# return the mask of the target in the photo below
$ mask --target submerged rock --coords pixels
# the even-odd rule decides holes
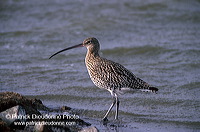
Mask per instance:
[[[97,128],[95,126],[91,126],[91,127],[84,128],[80,131],[78,132],[99,132]]]
[[[68,111],[72,109],[73,108],[71,108],[67,106],[62,106],[60,109],[63,111]]]
[[[49,126],[43,125],[42,126],[42,121],[41,124],[38,124],[34,126],[33,131],[36,132],[53,132]]]

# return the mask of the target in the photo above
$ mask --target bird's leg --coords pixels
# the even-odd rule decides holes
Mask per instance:
[[[114,99],[114,100],[110,107],[105,115],[103,119],[103,121],[107,120],[107,117],[110,112],[115,104],[116,104],[116,99]]]
[[[117,96],[115,96],[115,100],[116,98],[115,102],[117,103],[116,106],[116,110],[115,119],[118,120],[118,116],[119,104],[120,102]]]

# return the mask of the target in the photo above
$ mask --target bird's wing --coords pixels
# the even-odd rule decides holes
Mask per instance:
[[[149,85],[144,81],[136,77],[133,73],[128,70],[123,66],[118,63],[116,63],[112,61],[104,59],[104,60],[100,62],[102,63],[97,66],[101,67],[97,69],[102,69],[98,71],[98,74],[103,74],[104,77],[100,80],[103,80],[101,81],[112,87],[119,88],[125,88],[142,89],[148,89]]]

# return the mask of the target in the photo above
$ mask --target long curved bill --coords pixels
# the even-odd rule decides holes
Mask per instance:
[[[83,44],[82,43],[71,47],[66,48],[57,52],[49,57],[50,60],[53,56],[54,56],[64,51],[75,48],[82,47],[83,47]]]

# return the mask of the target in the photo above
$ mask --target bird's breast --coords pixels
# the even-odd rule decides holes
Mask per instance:
[[[93,60],[91,59],[86,59],[85,61],[88,72],[90,77],[93,82],[97,87],[102,88],[108,89],[110,88],[109,81],[109,73],[110,72],[106,71],[105,65],[104,67],[104,62],[100,59]]]

